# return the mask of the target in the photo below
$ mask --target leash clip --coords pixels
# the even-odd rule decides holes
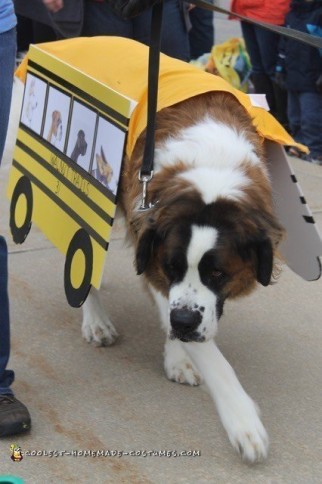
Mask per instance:
[[[154,204],[150,203],[146,206],[147,190],[147,186],[149,182],[153,177],[153,170],[150,171],[150,174],[146,174],[142,175],[141,170],[140,171],[138,177],[139,181],[143,184],[142,187],[142,197],[141,204],[139,208],[139,211],[145,211],[151,208],[153,208]]]

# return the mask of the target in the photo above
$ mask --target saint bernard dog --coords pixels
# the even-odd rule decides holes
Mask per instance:
[[[284,232],[273,212],[270,180],[266,166],[263,143],[243,106],[230,93],[218,91],[202,94],[161,110],[157,115],[154,176],[148,185],[148,202],[153,206],[147,211],[139,211],[142,197],[142,186],[138,179],[145,142],[145,131],[140,136],[130,159],[125,157],[122,174],[120,203],[125,216],[129,236],[135,248],[136,273],[142,274],[159,310],[161,322],[166,334],[164,366],[167,377],[177,382],[197,385],[202,382],[207,385],[231,444],[247,462],[255,462],[267,457],[269,440],[259,415],[258,407],[241,386],[234,371],[214,342],[218,323],[226,300],[249,294],[260,284],[267,287],[278,273],[278,246]],[[113,344],[117,334],[102,306],[97,291],[92,289],[84,304],[82,332],[85,339],[99,345]]]

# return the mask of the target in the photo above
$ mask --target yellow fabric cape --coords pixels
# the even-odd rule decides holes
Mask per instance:
[[[77,38],[41,44],[37,44],[38,48],[78,69],[122,94],[138,102],[130,120],[126,152],[130,157],[138,137],[146,127],[147,105],[148,48],[142,44],[126,38],[107,36],[105,37]],[[297,146],[301,151],[308,152],[307,147],[297,143],[293,139],[272,115],[263,108],[254,107],[249,96],[234,88],[220,77],[207,73],[188,63],[174,59],[162,54],[160,61],[160,68],[158,98],[158,111],[194,96],[211,91],[223,91],[231,93],[244,107],[251,117],[260,136],[284,145],[290,145]],[[15,73],[23,82],[26,76],[28,55]]]

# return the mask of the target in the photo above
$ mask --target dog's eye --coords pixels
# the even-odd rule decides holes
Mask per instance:
[[[169,262],[165,264],[166,271],[171,275],[174,275],[178,270],[178,265],[175,263],[169,263]]]
[[[170,260],[164,261],[164,269],[167,275],[170,279],[172,281],[180,280],[186,270],[186,263],[182,256],[176,256]]]
[[[222,277],[223,277],[224,273],[222,271],[215,269],[211,272],[211,278],[215,280],[217,280]]]

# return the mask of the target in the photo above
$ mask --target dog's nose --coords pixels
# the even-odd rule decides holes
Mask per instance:
[[[175,309],[171,310],[170,315],[170,320],[173,330],[176,332],[184,334],[192,332],[198,327],[201,322],[201,315],[199,311],[193,311],[186,308],[182,308],[180,309]]]

